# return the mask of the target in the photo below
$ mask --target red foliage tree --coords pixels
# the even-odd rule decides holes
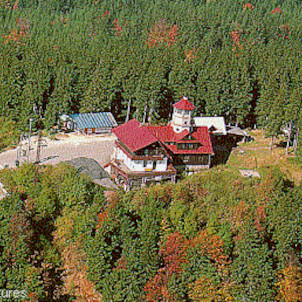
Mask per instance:
[[[245,4],[243,6],[243,10],[250,9],[248,10],[253,10],[254,8],[254,6],[250,3]]]
[[[104,17],[109,16],[110,12],[109,10],[105,10],[105,11],[102,16],[102,18],[106,18]]]
[[[119,21],[120,20],[116,19],[113,21],[114,25],[114,30],[116,31],[116,35],[119,36],[121,35],[121,32],[123,28],[119,25]]]
[[[234,42],[234,47],[237,46],[242,49],[242,46],[240,44],[240,38],[241,34],[240,33],[238,30],[235,30],[230,33],[232,41]]]
[[[279,13],[281,16],[282,12],[282,9],[279,7],[276,8],[271,11],[271,13],[272,15],[277,14]]]
[[[169,280],[171,280],[172,276],[178,276],[182,271],[182,264],[186,263],[187,259],[186,260],[187,255],[186,251],[187,247],[186,240],[183,235],[179,234],[177,231],[168,236],[167,240],[160,250],[160,254],[163,258],[164,263],[164,267],[159,269],[157,273],[153,279],[148,281],[144,288],[146,301],[176,301],[173,293],[169,292],[168,286]]]

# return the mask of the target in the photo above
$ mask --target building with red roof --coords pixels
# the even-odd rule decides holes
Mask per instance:
[[[177,171],[187,170],[194,171],[209,169],[211,162],[211,156],[214,154],[208,128],[206,126],[200,127],[195,127],[191,120],[191,112],[196,108],[187,98],[183,97],[180,101],[173,105],[174,110],[171,122],[166,126],[142,125],[135,119],[121,125],[111,130],[116,136],[114,159],[110,164],[111,173],[118,183],[123,184],[126,190],[136,185],[144,185],[150,181],[168,180],[175,181]]]
[[[173,105],[173,111],[172,120],[170,124],[173,128],[174,132],[178,133],[184,131],[182,130],[187,130],[189,131],[191,126],[192,126],[191,120],[191,116],[192,112],[196,107],[185,97],[184,96],[181,100]]]
[[[181,100],[173,105],[174,108],[181,110],[191,111],[195,109],[197,107],[191,103],[186,97],[183,97]]]
[[[158,141],[158,139],[149,132],[145,127],[141,127],[140,123],[135,119],[133,119],[128,122],[117,127],[113,129],[112,130],[112,131],[117,137],[130,151],[134,152],[142,149]]]

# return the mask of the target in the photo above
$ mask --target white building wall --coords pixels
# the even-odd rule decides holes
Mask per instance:
[[[116,159],[123,161],[123,162],[129,169],[133,171],[133,162],[120,148],[116,147]]]
[[[148,168],[143,166],[144,162],[143,160],[134,160],[134,162],[133,171],[140,172],[145,171],[146,168]]]
[[[154,170],[159,171],[165,171],[167,170],[167,166],[168,158],[166,157],[161,161],[158,160],[156,164],[156,169]]]
[[[131,171],[138,172],[143,172],[147,170],[154,171],[153,168],[153,161],[151,160],[145,161],[146,165],[144,167],[144,160],[133,160],[126,155],[120,148],[116,147],[115,156],[116,159],[123,161],[123,162]],[[167,166],[168,160],[166,156],[163,160],[157,160],[156,163],[155,171],[165,171],[167,170]]]

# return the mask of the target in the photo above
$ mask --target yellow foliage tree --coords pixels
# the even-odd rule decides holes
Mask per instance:
[[[189,296],[192,301],[195,302],[213,302],[211,301],[220,302],[233,301],[233,299],[230,295],[229,293],[230,289],[230,284],[224,282],[219,284],[215,284],[212,280],[204,276],[192,283],[190,286]]]
[[[54,235],[54,240],[56,244],[61,251],[61,255],[63,262],[63,267],[64,275],[62,292],[76,297],[76,302],[101,302],[103,297],[95,289],[94,285],[87,277],[87,269],[85,256],[80,240],[72,243],[71,240],[73,229],[75,226],[75,221],[79,215],[75,210],[74,212],[64,213],[66,214],[57,221],[57,229]],[[66,242],[70,242],[67,245]]]
[[[278,299],[287,302],[298,302],[302,301],[302,269],[299,267],[295,265],[289,265],[284,268],[281,273],[277,285],[279,288],[279,294]]]

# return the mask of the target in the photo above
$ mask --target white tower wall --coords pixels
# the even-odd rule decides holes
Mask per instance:
[[[172,117],[171,126],[172,126],[174,131],[178,133],[186,129],[187,130],[189,130],[191,125],[191,111],[178,109],[174,107],[174,109]]]

